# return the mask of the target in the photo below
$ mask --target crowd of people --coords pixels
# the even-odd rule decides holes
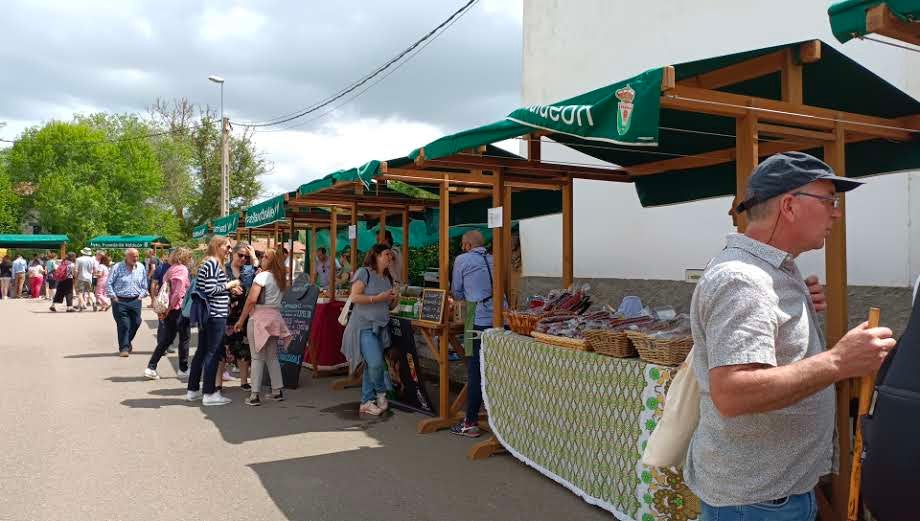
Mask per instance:
[[[105,252],[98,252],[94,255],[90,248],[84,248],[79,258],[72,252],[59,259],[55,253],[49,252],[43,255],[35,255],[29,262],[20,254],[13,259],[7,254],[0,261],[0,299],[25,298],[51,300],[50,311],[57,311],[56,305],[66,301],[66,311],[75,312],[87,310],[91,308],[95,311],[105,311],[111,306],[105,294],[111,260]]]

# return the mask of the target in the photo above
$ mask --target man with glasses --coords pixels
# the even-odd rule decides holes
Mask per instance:
[[[128,357],[133,347],[132,343],[141,322],[142,299],[148,295],[148,279],[146,271],[143,265],[138,264],[139,253],[135,248],[128,248],[125,253],[124,261],[116,264],[110,273],[106,291],[112,302],[112,313],[116,322],[119,354],[122,357]]]
[[[840,215],[838,193],[855,189],[863,183],[837,176],[827,164],[805,153],[791,152],[769,157],[756,168],[749,181],[746,199],[735,209],[750,216],[746,233],[728,235],[726,247],[710,262],[692,297],[690,315],[694,340],[693,369],[700,388],[700,420],[690,444],[684,474],[687,485],[701,499],[703,520],[778,519],[815,520],[816,512],[814,489],[821,477],[834,469],[835,403],[834,383],[874,373],[896,343],[888,328],[869,328],[865,322],[847,333],[837,344],[827,349],[816,315],[827,306],[816,276],[803,280],[794,259],[803,252],[821,249]]]

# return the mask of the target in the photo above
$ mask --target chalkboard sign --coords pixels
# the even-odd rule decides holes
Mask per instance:
[[[315,307],[320,290],[309,282],[309,274],[301,273],[294,281],[293,285],[285,292],[282,300],[280,312],[293,336],[286,350],[280,350],[278,355],[282,371],[283,385],[288,388],[298,388],[300,371],[305,349],[310,337],[311,326]],[[263,382],[269,382],[268,377],[263,377]]]
[[[414,339],[414,331],[410,320],[405,318],[391,317],[390,324],[391,347],[385,351],[385,358],[389,372],[390,381],[393,385],[395,395],[389,400],[394,407],[433,416],[437,415],[424,383],[421,379],[419,359]]]
[[[431,289],[425,288],[422,293],[421,304],[422,302],[419,320],[440,324],[443,322],[444,311],[447,295],[446,290],[436,289]]]

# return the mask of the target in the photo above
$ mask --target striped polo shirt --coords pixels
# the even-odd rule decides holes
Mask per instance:
[[[208,316],[216,318],[226,318],[228,315],[229,299],[229,293],[226,287],[228,280],[226,273],[213,258],[208,258],[199,268],[197,275],[196,289],[207,295],[210,312]]]

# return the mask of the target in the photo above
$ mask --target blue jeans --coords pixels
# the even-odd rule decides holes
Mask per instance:
[[[112,313],[116,322],[119,351],[124,352],[130,351],[132,342],[141,323],[141,315],[142,303],[140,298],[129,301],[123,301],[113,302],[112,309]]]
[[[362,403],[376,400],[376,393],[385,393],[387,389],[386,379],[387,369],[383,354],[382,344],[377,334],[371,328],[360,331],[360,350],[365,363],[365,368],[362,383]]]
[[[473,351],[472,356],[467,356],[466,359],[468,372],[467,393],[467,401],[466,422],[475,424],[478,423],[479,413],[483,403],[481,383],[480,354],[481,344],[481,340],[478,339],[473,341]],[[485,331],[492,326],[482,326],[474,325],[474,331]]]
[[[776,504],[769,502],[739,506],[713,507],[702,502],[701,521],[815,521],[817,513],[817,508],[815,495],[812,491],[807,493],[787,497]]]
[[[192,360],[189,370],[188,391],[199,391],[199,382],[203,379],[202,393],[211,394],[215,392],[216,386],[217,369],[224,349],[223,340],[227,321],[226,317],[209,317],[206,324],[199,324],[199,338],[198,347]]]
[[[148,363],[148,369],[156,370],[159,361],[165,354],[168,348],[178,335],[179,339],[178,351],[179,357],[179,367],[181,371],[188,371],[188,359],[190,335],[190,331],[189,320],[181,315],[181,310],[170,310],[165,319],[159,321],[157,333],[157,345]]]

